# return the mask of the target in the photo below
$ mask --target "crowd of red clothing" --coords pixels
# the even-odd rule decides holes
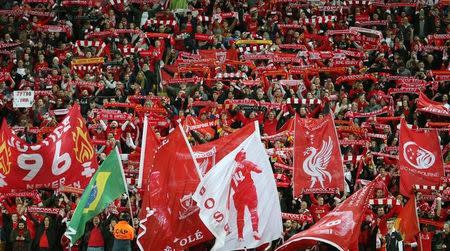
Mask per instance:
[[[202,144],[232,133],[248,123],[258,121],[275,174],[283,213],[301,215],[294,220],[285,219],[285,240],[294,234],[308,228],[361,186],[361,180],[372,180],[380,174],[384,181],[373,198],[398,199],[400,205],[369,205],[359,244],[359,250],[383,249],[382,236],[387,232],[386,221],[397,214],[399,209],[406,201],[399,193],[398,168],[392,158],[371,154],[397,155],[399,117],[415,128],[432,127],[439,132],[445,163],[449,162],[449,118],[445,116],[417,111],[416,99],[420,93],[449,109],[450,53],[450,9],[447,1],[376,1],[200,0],[187,1],[185,9],[168,10],[166,1],[73,1],[5,0],[0,2],[0,115],[28,144],[39,142],[63,117],[74,103],[79,103],[100,161],[116,146],[129,157],[125,165],[131,188],[134,184],[142,135],[143,117],[147,115],[153,130],[163,139],[179,122],[183,124],[191,144]],[[345,191],[335,195],[323,194],[292,198],[291,177],[294,115],[304,118],[317,118],[329,113],[334,113],[340,139],[351,142],[366,141],[362,144],[341,145],[346,179]],[[40,198],[2,198],[1,236],[7,247],[57,250],[68,247],[60,242],[67,218],[73,212],[79,195],[46,191],[36,191]],[[417,191],[419,217],[425,219],[419,237],[423,250],[445,250],[449,247],[450,231],[448,221],[450,191],[444,182],[442,190]],[[124,198],[108,209],[80,243],[80,248],[102,244],[109,251],[110,227],[126,203]],[[13,93],[20,90],[34,90],[35,103],[29,108],[14,108]],[[60,212],[49,216],[27,212],[29,205],[60,208]],[[139,193],[135,189],[131,197],[135,215],[139,208]],[[363,131],[374,137],[365,137]]]

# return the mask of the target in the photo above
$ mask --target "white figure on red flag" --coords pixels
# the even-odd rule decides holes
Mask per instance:
[[[276,186],[268,156],[261,141],[257,124],[255,123],[252,134],[243,139],[240,134],[236,133],[236,140],[242,141],[233,150],[219,161],[205,176],[200,183],[193,197],[200,209],[200,218],[217,240],[212,250],[232,250],[258,247],[281,237],[282,231],[281,211]]]
[[[306,158],[303,162],[303,169],[311,178],[311,183],[310,188],[313,188],[316,182],[318,180],[322,188],[325,188],[324,181],[327,177],[330,183],[332,179],[330,172],[327,171],[327,167],[330,161],[332,151],[333,147],[333,144],[329,136],[328,142],[324,141],[323,142],[319,153],[315,147],[308,147],[305,152]]]
[[[298,197],[303,194],[308,193],[333,193],[338,190],[343,192],[344,186],[344,169],[336,131],[333,120],[332,115],[328,115],[323,118],[317,119],[308,118],[304,119],[300,118],[296,118],[295,129],[294,158],[294,197]]]

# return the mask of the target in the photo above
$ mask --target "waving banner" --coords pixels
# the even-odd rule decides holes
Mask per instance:
[[[361,230],[361,225],[368,207],[368,202],[370,197],[373,196],[374,190],[379,181],[375,180],[349,197],[310,228],[293,236],[275,251],[283,251],[304,250],[308,247],[312,246],[318,241],[329,244],[341,251],[348,250],[358,250],[358,241]]]
[[[98,166],[94,149],[92,145],[85,125],[79,111],[79,106],[75,105],[66,116],[62,122],[39,144],[30,145],[13,133],[4,120],[0,132],[0,191],[8,191],[12,189],[33,189],[42,188],[57,189],[63,186],[69,186],[83,188],[87,185],[91,177],[95,172]]]
[[[154,156],[153,162],[148,162],[144,156],[145,165],[149,165],[150,170],[144,172],[143,187],[144,189],[142,209],[139,216],[141,230],[137,239],[140,250],[153,250],[157,251],[170,250],[183,250],[198,244],[213,239],[212,235],[204,225],[200,219],[198,213],[199,209],[192,197],[192,196],[200,181],[200,173],[196,170],[196,165],[190,153],[188,142],[185,140],[181,126],[178,126],[166,139],[162,141]],[[147,149],[145,154],[150,155]],[[147,139],[152,135],[147,134]],[[146,190],[146,182],[149,186]]]
[[[440,177],[444,177],[444,171],[443,160],[438,137],[437,131],[420,131],[409,129],[404,120],[402,120],[400,129],[399,152],[400,184],[400,193],[405,196],[409,197],[412,193],[412,189],[414,185],[423,185],[438,186],[440,182]]]
[[[260,137],[259,128],[256,121],[254,127],[254,132],[237,147],[223,158],[207,173],[198,186],[193,196],[200,210],[199,214],[202,221],[216,238],[215,244],[212,250],[231,250],[255,248],[263,244],[281,237],[282,231],[282,224],[280,206],[272,169]]]
[[[294,161],[294,196],[297,197],[304,193],[335,193],[338,188],[341,192],[344,188],[344,178],[342,158],[335,127],[332,116],[328,115],[321,119],[313,119],[309,118],[305,119],[297,118],[295,126]]]

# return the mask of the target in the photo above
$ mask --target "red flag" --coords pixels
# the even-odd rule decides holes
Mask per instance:
[[[398,215],[396,222],[396,229],[401,233],[403,240],[407,243],[412,243],[416,242],[415,236],[420,232],[419,226],[419,222],[417,213],[416,208],[417,208],[415,196],[412,197],[408,202],[402,209]]]
[[[150,190],[148,187],[150,176],[150,169],[153,165],[157,148],[160,143],[156,136],[154,132],[148,125],[148,120],[147,115],[144,120],[143,129],[143,139],[141,150],[139,167],[138,188],[142,188],[146,191]]]
[[[290,132],[294,131],[295,124],[295,120],[297,119],[294,118],[289,118],[291,119],[287,120],[285,124],[278,130],[276,131],[279,132],[283,132],[285,131]]]
[[[237,147],[238,147],[240,143],[250,136],[254,131],[254,123],[249,123],[249,124],[240,129],[236,132],[213,141],[203,144],[193,146],[193,155],[197,160],[199,164],[199,169],[201,170],[202,176],[206,173],[217,163]]]
[[[40,188],[57,189],[64,186],[68,186],[80,188],[86,187],[97,168],[97,157],[83,119],[81,116],[79,105],[76,104],[72,107],[63,120],[44,140],[37,144],[29,144],[12,132],[4,119],[0,132],[0,191],[8,191],[12,189],[35,189]]]
[[[450,109],[442,104],[442,103],[430,100],[425,94],[421,93],[420,92],[418,100],[417,101],[417,106],[419,111],[430,113],[437,115],[443,116],[450,117]]]
[[[143,198],[143,209],[140,215],[142,230],[138,236],[138,242],[141,250],[182,250],[192,246],[212,239],[212,235],[203,224],[198,215],[199,209],[191,197],[200,181],[199,174],[190,152],[188,144],[183,135],[182,129],[179,125],[168,137],[162,144],[161,148],[157,152],[150,174],[149,191],[144,193]],[[153,208],[154,212],[149,211]]]
[[[313,119],[309,118],[305,119],[297,118],[295,125],[294,165],[294,196],[297,197],[304,193],[334,193],[337,187],[341,192],[344,188],[344,178],[342,158],[334,123],[330,114],[321,119]]]
[[[359,190],[330,212],[310,228],[293,236],[276,251],[283,251],[298,250],[307,246],[311,246],[315,243],[312,241],[318,241],[330,244],[340,250],[357,250],[358,246],[358,239],[361,231],[360,230],[362,222],[365,216],[365,212],[368,206],[368,202],[374,191],[377,182],[375,179],[365,187]]]
[[[400,193],[405,196],[410,197],[412,194],[412,189],[415,184],[422,185],[439,185],[440,181],[440,177],[444,177],[444,169],[442,156],[437,131],[420,131],[409,129],[404,120],[402,120],[400,129],[399,152],[400,184]]]

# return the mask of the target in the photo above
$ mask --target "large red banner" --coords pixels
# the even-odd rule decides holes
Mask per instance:
[[[369,198],[373,196],[374,190],[379,182],[378,180],[374,180],[365,187],[361,189],[349,197],[310,228],[293,236],[280,247],[276,251],[280,251],[303,250],[313,245],[318,241],[329,244],[335,247],[339,250],[358,250],[358,239],[361,232],[361,225],[368,207]]]
[[[338,188],[341,192],[344,188],[344,178],[342,158],[333,119],[330,114],[321,119],[315,119],[309,118],[305,119],[297,118],[295,125],[294,162],[294,196],[297,197],[304,193],[335,193]]]
[[[157,151],[153,164],[150,168],[149,177],[149,189],[144,192],[142,210],[140,215],[142,232],[141,230],[138,236],[138,244],[142,250],[153,250],[157,251],[168,250],[181,250],[189,248],[189,247],[212,239],[212,235],[200,219],[198,213],[199,209],[192,197],[200,181],[200,175],[193,160],[187,144],[182,133],[180,125],[161,143],[160,147]]]
[[[400,130],[399,153],[400,183],[400,193],[403,195],[408,197],[412,195],[412,189],[414,185],[430,185],[437,186],[440,182],[440,178],[444,176],[444,169],[442,156],[437,131],[433,130],[427,131],[421,131],[409,129],[404,120],[402,120]]]
[[[64,186],[69,186],[83,188],[87,185],[91,177],[95,172],[98,166],[95,153],[84,122],[80,114],[79,106],[75,105],[69,112],[61,123],[40,143],[31,145],[26,143],[25,141],[14,134],[5,121],[3,121],[0,132],[0,191],[4,192],[13,189],[17,190],[42,188],[57,189]]]

